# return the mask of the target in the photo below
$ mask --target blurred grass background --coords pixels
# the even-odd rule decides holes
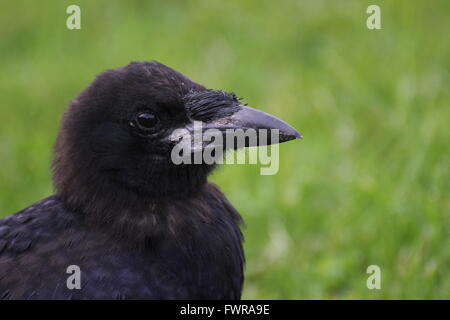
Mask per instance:
[[[244,299],[309,299],[450,298],[450,170],[449,133],[450,1],[317,1],[149,1],[2,1],[0,7],[0,215],[10,214],[52,193],[49,166],[52,146],[64,108],[99,72],[138,60],[157,60],[212,88],[234,91],[251,105],[277,115],[295,126],[305,136],[304,140],[280,145],[280,172],[273,176],[261,176],[256,165],[232,165],[221,168],[212,176],[248,223],[245,230],[247,262]],[[81,7],[82,30],[72,31],[66,29],[66,6],[76,4]],[[382,11],[382,30],[368,30],[366,9],[369,4],[379,4]],[[366,268],[372,264],[380,265],[382,273],[382,290],[368,290]]]

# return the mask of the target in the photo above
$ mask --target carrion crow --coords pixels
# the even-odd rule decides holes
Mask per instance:
[[[202,121],[206,128],[215,128],[223,132],[227,129],[279,129],[281,142],[302,137],[292,127],[274,117],[241,104],[235,95],[216,90],[209,90],[159,62],[133,62],[126,66],[101,73],[81,94],[72,101],[64,114],[55,146],[52,166],[55,194],[32,205],[0,221],[0,298],[7,299],[240,299],[243,281],[244,256],[242,246],[241,217],[215,185],[206,180],[216,164],[174,164],[171,160],[171,152],[178,141],[172,134],[178,128],[192,130],[192,121]],[[71,288],[68,284],[68,267],[76,265],[81,274],[79,287]]]

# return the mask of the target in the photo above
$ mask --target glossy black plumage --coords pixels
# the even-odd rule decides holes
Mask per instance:
[[[2,299],[239,299],[242,283],[243,255],[241,245],[241,235],[237,225],[239,218],[237,214],[213,185],[207,185],[200,198],[190,200],[201,202],[204,206],[204,218],[198,217],[189,230],[178,230],[186,234],[175,236],[169,232],[151,240],[147,247],[140,248],[111,234],[107,227],[101,228],[87,225],[83,215],[69,210],[57,196],[47,198],[12,216],[2,220],[0,224],[0,268],[1,272],[0,289]],[[78,265],[81,270],[81,290],[69,290],[65,284],[69,275],[65,272],[69,265]],[[174,202],[164,210],[179,210],[186,214],[200,214],[189,210],[197,210],[183,203]],[[211,216],[208,211],[215,212]]]
[[[214,169],[214,165],[174,165],[169,156],[174,143],[167,138],[174,129],[189,125],[194,119],[211,123],[215,120],[232,116],[244,108],[232,94],[207,89],[169,68],[156,62],[136,62],[124,67],[107,71],[96,78],[92,84],[72,101],[63,118],[55,149],[53,168],[54,195],[0,221],[0,298],[7,299],[239,299],[242,291],[244,259],[242,247],[241,218],[217,187],[207,181],[208,174]],[[68,289],[65,282],[69,276],[66,271],[71,264],[81,268],[81,289]],[[154,128],[141,128],[136,119],[143,111],[159,120]],[[300,135],[287,127],[289,140]]]

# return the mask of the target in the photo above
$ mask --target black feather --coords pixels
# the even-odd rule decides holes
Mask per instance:
[[[239,299],[242,287],[244,259],[242,247],[241,218],[217,187],[206,181],[214,165],[175,165],[170,160],[171,145],[162,142],[167,134],[195,118],[211,119],[211,110],[229,112],[236,107],[237,101],[234,96],[216,91],[212,92],[175,71],[157,62],[134,62],[127,66],[105,72],[98,76],[88,88],[72,101],[64,115],[54,150],[53,177],[56,194],[0,221],[0,297],[4,299]],[[131,124],[137,112],[152,112],[159,120],[152,135],[141,135]],[[71,265],[78,265],[81,270],[81,290],[67,288],[67,267]],[[193,99],[197,99],[199,104],[194,106]]]
[[[186,95],[185,99],[186,103],[186,109],[190,118],[192,119],[206,122],[228,116],[233,114],[240,109],[239,104],[240,106],[239,100],[235,94],[217,90],[205,90],[203,91],[193,91]]]

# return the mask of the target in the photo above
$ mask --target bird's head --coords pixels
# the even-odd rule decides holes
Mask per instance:
[[[60,131],[55,147],[55,155],[53,163],[54,183],[57,192],[73,205],[85,202],[86,198],[99,199],[107,195],[111,198],[119,198],[125,195],[143,195],[147,198],[158,198],[195,192],[204,183],[209,172],[214,168],[214,164],[174,164],[171,157],[172,150],[182,137],[173,134],[181,129],[192,134],[194,121],[202,121],[204,130],[214,128],[224,133],[226,129],[278,129],[280,133],[279,143],[301,137],[299,133],[281,120],[260,111],[242,105],[235,95],[215,90],[209,90],[168,67],[156,62],[134,62],[129,65],[102,73],[76,98],[70,104],[63,118]]]

